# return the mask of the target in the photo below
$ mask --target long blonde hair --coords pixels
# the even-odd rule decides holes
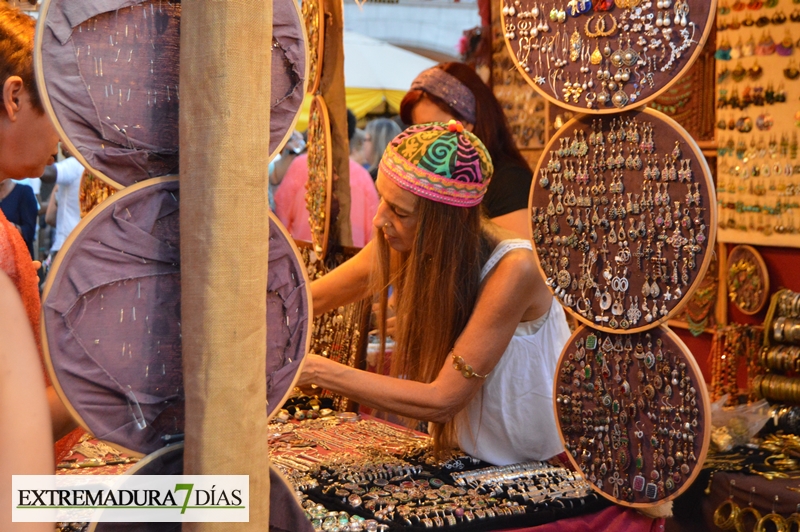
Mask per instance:
[[[480,284],[480,272],[491,251],[482,231],[482,212],[480,206],[467,208],[451,206],[418,197],[418,220],[415,238],[410,252],[400,253],[391,249],[380,231],[377,236],[378,262],[375,291],[380,293],[378,321],[383,346],[385,335],[385,319],[388,305],[389,287],[393,285],[396,295],[396,317],[395,347],[390,372],[392,376],[429,383],[436,378],[456,340],[466,326],[476,301]],[[440,451],[457,445],[454,419],[444,424],[434,423],[431,428],[435,450]]]

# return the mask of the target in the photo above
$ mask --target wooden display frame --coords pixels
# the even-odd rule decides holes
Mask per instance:
[[[306,40],[309,53],[307,56],[308,73],[307,78],[311,77],[306,89],[307,94],[316,95],[319,90],[321,82],[324,54],[325,32],[325,23],[324,0],[302,0],[302,16],[306,33]],[[313,44],[310,39],[314,39]]]
[[[120,190],[127,186],[121,183],[105,172],[101,171],[89,163],[66,132],[58,118],[52,103],[45,77],[42,53],[44,34],[47,30],[45,22],[51,5],[55,0],[43,0],[39,16],[43,23],[37,25],[34,44],[34,68],[36,80],[41,96],[43,106],[57,131],[62,142],[79,162],[95,176],[113,188]],[[305,56],[303,79],[303,93],[308,92],[309,84],[310,58],[308,37],[301,8],[295,1],[291,1],[297,25],[301,32]],[[273,160],[281,151],[290,138],[300,117],[303,106],[298,104],[291,122],[287,127],[280,141],[268,156],[269,161]],[[97,138],[101,150],[106,148],[102,140]],[[179,95],[173,94],[171,98],[179,100]],[[97,16],[108,15],[109,11],[98,14]],[[131,97],[129,92],[125,98]],[[120,104],[124,97],[120,96]]]
[[[619,333],[636,333],[657,327],[678,314],[703,278],[709,266],[714,248],[717,223],[716,197],[710,170],[706,160],[697,144],[679,124],[664,114],[648,108],[640,109],[619,113],[614,117],[599,117],[587,114],[579,115],[567,122],[549,141],[535,171],[529,202],[536,263],[548,284],[551,292],[558,297],[567,312],[584,324],[604,332]],[[668,182],[680,186],[680,195],[672,188],[671,198],[678,197],[683,201],[685,190],[699,183],[701,191],[702,222],[705,226],[705,243],[701,244],[702,254],[697,257],[699,262],[695,270],[690,270],[690,282],[681,289],[683,293],[679,299],[666,301],[661,298],[656,301],[659,306],[664,304],[668,314],[658,316],[648,323],[641,317],[636,326],[614,328],[600,325],[564,303],[564,298],[557,295],[556,275],[548,276],[548,270],[542,262],[553,250],[560,251],[567,250],[568,246],[564,246],[563,250],[538,238],[550,222],[549,215],[546,222],[540,226],[536,223],[537,212],[544,212],[552,193],[541,185],[541,178],[547,172],[548,152],[553,156],[564,139],[571,139],[577,130],[582,130],[587,141],[595,123],[603,123],[604,137],[608,134],[608,121],[629,120],[643,126],[647,122],[652,122],[657,151],[656,156],[660,170],[664,165],[664,158],[678,141],[681,152],[681,160],[691,160],[692,179],[685,185],[677,181],[649,181],[654,189]],[[636,269],[637,261],[631,258],[630,264],[625,264],[630,274],[629,289],[622,291],[623,303],[628,309],[627,301],[629,297],[642,297],[642,289],[647,268]],[[625,198],[630,193],[641,193],[645,183],[642,179],[643,170],[623,169],[622,178]],[[607,313],[599,305],[599,297],[585,303],[594,294],[594,288],[585,291],[573,288],[565,292],[576,298],[584,298],[584,305],[590,305],[591,315],[596,316]],[[581,269],[581,253],[576,253],[567,269],[573,279],[578,279]],[[588,247],[599,255],[606,237],[611,232],[597,227],[598,240]],[[603,216],[603,209],[612,206],[610,199],[607,204],[597,204],[598,196],[593,198],[592,209],[598,209],[599,214]],[[571,229],[563,221],[569,211],[565,208],[563,213],[556,217],[566,229],[561,235],[567,235]],[[628,216],[624,222],[626,234],[629,229],[628,225],[635,218],[643,220],[645,209],[642,215]],[[600,174],[603,184],[614,171],[604,169]],[[668,274],[673,273],[674,252],[667,263]],[[630,240],[630,252],[633,257],[637,240]],[[578,195],[579,185],[572,185],[567,179],[567,185],[572,187],[574,194]],[[587,193],[594,179],[595,171],[591,170]],[[574,211],[582,215],[588,209],[579,206]],[[647,168],[647,155],[642,152],[643,168]],[[593,149],[590,145],[586,157],[591,162]],[[661,296],[670,284],[661,282]],[[554,183],[559,173],[553,172],[548,174]],[[659,209],[657,205],[651,213],[651,219]],[[671,253],[671,247],[665,244],[664,249]],[[671,199],[669,205],[670,210],[675,202]],[[603,271],[598,263],[598,275]],[[611,151],[605,151],[604,157],[610,155]],[[674,230],[670,228],[666,231],[671,234]],[[604,147],[611,146],[607,141]],[[584,235],[584,240],[589,241],[588,237]],[[647,301],[643,296],[641,303]],[[679,227],[676,219],[674,226]]]
[[[53,286],[57,273],[70,249],[85,227],[107,209],[113,208],[118,201],[143,189],[170,182],[179,182],[178,176],[166,176],[143,181],[122,190],[90,211],[79,223],[65,241],[60,251],[55,258],[43,290],[41,300],[45,303]],[[46,327],[46,315],[43,304],[40,317],[40,335],[45,366],[58,396],[74,420],[87,432],[92,433],[91,428],[73,406],[60,384],[53,365]],[[306,307],[311,315],[313,307],[310,290],[310,280],[299,250],[294,240],[274,213],[269,211],[270,224],[275,224],[293,251],[305,286],[305,299]],[[290,397],[303,369],[305,358],[303,358],[290,384],[278,404],[282,405]],[[309,315],[304,342],[303,352],[307,354],[311,347],[313,328],[313,316]],[[100,440],[117,450],[141,459],[145,454],[106,440]],[[275,406],[267,416],[268,422],[279,413],[280,408]]]
[[[312,101],[309,113],[308,144],[308,179],[306,189],[306,206],[309,216],[309,224],[311,231],[313,246],[319,260],[324,260],[327,253],[331,226],[331,203],[333,191],[333,161],[331,128],[327,105],[322,95],[316,95]]]
[[[605,481],[602,489],[584,473],[584,478],[591,484],[594,491],[615,504],[636,508],[645,508],[659,505],[674,499],[683,493],[696,479],[701,471],[710,446],[711,430],[711,402],[701,369],[688,348],[676,333],[663,324],[660,328],[637,334],[643,336],[648,334],[663,340],[665,348],[676,349],[676,354],[686,364],[687,374],[696,391],[698,414],[698,426],[693,428],[702,431],[702,437],[694,440],[694,447],[698,449],[693,466],[687,477],[668,495],[649,502],[632,502],[619,498],[605,491]],[[561,371],[571,351],[575,350],[575,342],[580,338],[585,339],[590,333],[602,338],[600,331],[581,325],[569,338],[558,360],[553,392],[553,405],[559,437],[567,450],[567,458],[577,471],[583,471],[581,465],[571,451],[579,452],[570,448],[569,441],[565,436],[560,417],[562,405],[558,403],[564,387]],[[632,449],[635,443],[637,425],[640,421],[631,416],[630,422],[626,425]],[[658,433],[652,429],[653,423],[647,422],[639,427],[646,439]],[[595,353],[600,351],[602,340],[598,340],[595,351],[586,351],[586,361],[595,358]],[[632,454],[628,458],[626,473],[636,471],[635,459]],[[616,339],[629,338],[636,335],[605,333]],[[636,375],[637,363],[635,358],[632,367],[628,368],[630,376]],[[648,444],[648,456],[644,460],[645,467],[652,462],[649,455],[653,448]],[[582,409],[584,413],[589,409],[584,402]],[[635,393],[635,385],[631,384],[631,394]],[[648,476],[646,482],[656,482]],[[667,476],[662,473],[661,481]],[[617,449],[612,451],[617,457]],[[667,416],[672,419],[672,412]],[[664,403],[657,402],[659,407]],[[665,385],[669,382],[664,378]]]
[[[729,285],[730,267],[737,261],[745,258],[755,265],[758,271],[758,277],[762,280],[763,284],[762,293],[755,308],[750,310],[746,310],[739,306],[735,301],[730,301],[739,311],[746,315],[754,315],[760,312],[764,307],[769,299],[769,290],[770,286],[768,269],[760,253],[753,247],[749,245],[741,244],[743,245],[736,245],[730,252],[728,256],[728,267],[725,272],[725,281],[726,293]]]
[[[566,36],[577,32],[581,39],[588,43],[590,55],[595,48],[605,47],[604,44],[622,40],[622,28],[616,33],[590,38],[586,25],[592,22],[596,23],[600,16],[614,16],[615,28],[621,25],[621,8],[612,6],[608,12],[597,12],[590,7],[588,11],[575,17],[567,15],[563,24],[550,20],[549,15],[552,9],[562,9],[569,10],[574,1],[568,3],[564,0],[498,0],[498,7],[501,14],[500,30],[511,59],[524,79],[541,95],[553,104],[579,113],[600,114],[615,114],[630,108],[647,104],[666,92],[693,63],[702,52],[703,47],[711,32],[716,14],[717,0],[688,0],[690,22],[692,13],[705,14],[705,23],[695,25],[695,34],[701,34],[697,40],[691,38],[693,49],[691,54],[677,56],[677,67],[666,72],[657,71],[654,75],[652,92],[628,102],[621,107],[593,108],[584,103],[580,105],[563,101],[558,93],[554,94],[549,85],[549,76],[555,72],[558,79],[557,91],[561,92],[565,82],[570,79],[586,81],[591,76],[596,81],[596,66],[581,60],[572,59],[562,68],[544,70],[550,63],[549,56],[542,60],[538,76],[533,75],[540,56],[541,43],[553,39],[549,44],[558,48],[554,55],[561,54],[561,41],[568,43]],[[520,37],[519,23],[530,24],[532,19],[532,29],[538,34]],[[523,62],[519,56],[521,39],[528,39],[528,51]],[[629,64],[630,84],[639,83],[633,77],[641,63]],[[673,23],[673,35],[671,43],[681,42],[679,25]],[[534,5],[539,11],[539,16],[535,18],[529,16],[512,18],[522,12],[533,13]],[[536,29],[537,23],[542,21],[549,25],[549,31],[540,33]],[[515,9],[515,15],[507,14],[507,4],[512,4]],[[583,90],[578,100],[585,103],[587,91]],[[658,34],[650,39],[651,44],[656,37],[663,41],[662,33],[659,28]],[[535,50],[530,43],[534,38],[540,40]],[[666,11],[672,16],[675,0]],[[587,64],[591,70],[588,74],[580,71]],[[640,45],[634,49],[643,57],[643,51]],[[544,77],[544,83],[537,83],[536,78]],[[616,67],[608,65],[613,76]],[[638,7],[640,2],[628,2]],[[657,53],[653,50],[648,50],[652,56]],[[696,30],[697,26],[702,26],[702,31]],[[569,24],[575,18],[576,25]],[[509,30],[515,37],[509,38]],[[641,36],[636,32],[633,37]],[[632,37],[629,31],[626,37]]]

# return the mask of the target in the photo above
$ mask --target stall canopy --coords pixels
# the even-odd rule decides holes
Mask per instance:
[[[392,112],[398,113],[400,104],[412,81],[420,72],[436,64],[436,62],[385,42],[352,32],[344,31],[344,58],[346,97],[347,105],[359,119],[386,101]],[[311,98],[307,95],[297,126],[298,130],[305,131]]]

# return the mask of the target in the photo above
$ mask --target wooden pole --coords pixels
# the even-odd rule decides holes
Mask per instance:
[[[267,531],[269,519],[269,471],[266,408],[266,298],[268,251],[268,177],[265,156],[269,142],[272,17],[272,3],[259,0],[230,0],[218,1],[184,0],[182,7],[180,65],[181,98],[180,117],[182,321],[183,358],[186,405],[185,474],[249,474],[250,523],[185,523],[184,530],[201,532],[250,530]]]

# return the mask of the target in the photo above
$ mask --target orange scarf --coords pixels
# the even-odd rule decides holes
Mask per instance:
[[[8,275],[16,287],[20,295],[34,335],[41,360],[43,360],[40,332],[40,317],[41,305],[38,286],[39,279],[28,249],[19,231],[7,219],[0,210],[0,269]],[[50,382],[45,371],[44,373],[46,382],[49,386]]]

